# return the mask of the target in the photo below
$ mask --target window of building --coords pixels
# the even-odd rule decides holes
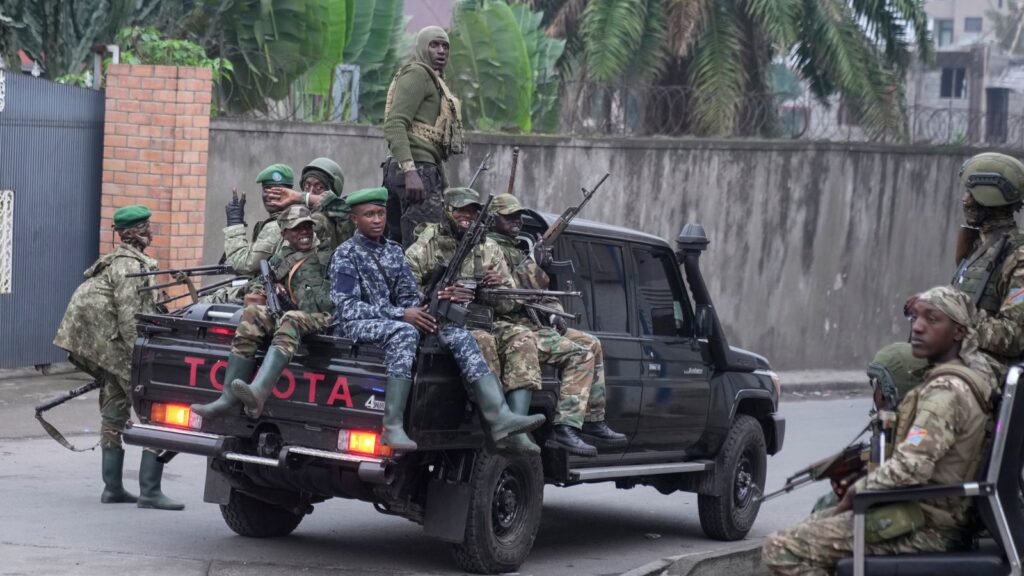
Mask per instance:
[[[967,17],[964,21],[964,31],[970,33],[980,33],[982,30],[982,18],[978,17]]]
[[[941,48],[942,47],[953,45],[954,23],[952,19],[935,19],[935,26],[937,46]]]
[[[663,251],[656,252],[643,248],[634,248],[633,253],[637,274],[639,325],[643,335],[663,336],[671,337],[686,333],[687,319],[689,311],[679,282],[678,273],[670,254]]]
[[[941,73],[940,90],[940,98],[944,98],[961,99],[966,97],[966,76],[964,68],[943,68]]]

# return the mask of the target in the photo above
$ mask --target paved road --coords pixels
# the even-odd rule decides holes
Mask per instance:
[[[74,574],[105,576],[111,573],[174,575],[371,574],[385,576],[404,574],[457,574],[445,546],[422,536],[419,527],[405,520],[381,515],[366,503],[337,500],[318,505],[291,537],[277,540],[254,540],[237,537],[223,524],[217,506],[202,503],[204,459],[181,455],[168,466],[164,486],[168,494],[187,502],[183,513],[142,510],[129,506],[99,505],[99,452],[71,454],[43,435],[32,417],[31,404],[59,390],[77,385],[81,376],[57,377],[0,381],[0,569],[0,574]],[[521,569],[521,574],[544,575],[580,574],[599,575],[618,574],[656,559],[724,545],[704,539],[698,523],[695,495],[679,493],[665,496],[646,486],[619,491],[611,483],[567,488],[547,487],[542,525],[530,558]],[[788,426],[784,453],[769,460],[768,491],[780,486],[786,476],[811,460],[841,447],[865,422],[868,398],[848,398],[784,403]],[[821,484],[764,505],[750,537],[760,537],[803,516],[826,487]],[[96,441],[96,397],[95,393],[53,410],[53,420],[66,431],[77,432],[72,441],[81,446]],[[129,446],[126,462],[126,484],[134,489],[140,450]]]

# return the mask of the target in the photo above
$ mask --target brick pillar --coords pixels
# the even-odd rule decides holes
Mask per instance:
[[[158,260],[162,269],[201,265],[204,226],[209,120],[212,85],[211,70],[186,67],[139,65],[110,65],[107,77],[101,212],[100,253],[111,252],[116,237],[111,228],[113,213],[119,207],[132,204],[144,204],[152,210],[153,244],[146,252]]]

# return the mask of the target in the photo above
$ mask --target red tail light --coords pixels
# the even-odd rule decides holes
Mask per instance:
[[[339,434],[338,449],[353,453],[374,456],[382,456],[386,457],[392,455],[392,451],[390,447],[380,443],[380,434],[376,432],[355,430],[341,430]]]
[[[208,333],[213,334],[232,337],[235,335],[235,329],[226,327],[214,326],[208,328]]]
[[[150,417],[152,422],[175,427],[189,428],[190,424],[191,410],[189,406],[185,405],[154,403],[151,408]]]

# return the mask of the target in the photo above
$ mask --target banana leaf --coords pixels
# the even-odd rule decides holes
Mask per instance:
[[[336,65],[342,62],[343,54],[347,41],[348,23],[347,19],[350,11],[350,4],[355,0],[318,0],[326,14],[327,18],[323,23],[325,36],[323,52],[321,57],[307,73],[306,93],[312,95],[325,96],[329,95],[334,78],[334,69]]]

